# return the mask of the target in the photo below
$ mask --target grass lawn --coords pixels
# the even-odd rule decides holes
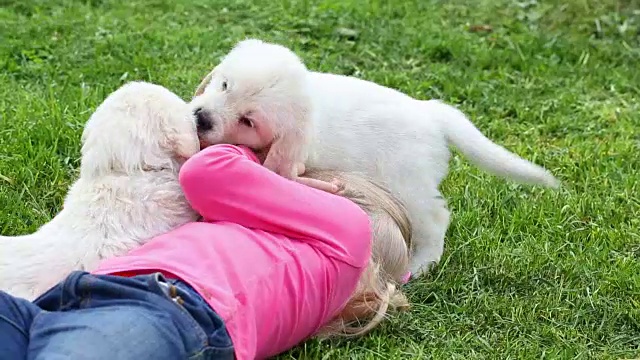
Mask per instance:
[[[0,0],[0,233],[7,235],[31,232],[57,214],[79,162],[79,141],[84,122],[106,95],[128,80],[145,80],[162,84],[188,99],[202,77],[236,41],[249,36],[280,42],[295,49],[312,69],[353,75],[393,87],[419,98],[441,98],[462,108],[489,138],[550,169],[564,182],[564,188],[557,192],[518,185],[484,174],[456,155],[443,188],[453,213],[443,261],[430,275],[406,286],[414,307],[363,339],[327,342],[309,341],[281,358],[332,359],[500,359],[579,358],[626,359],[640,357],[640,54],[640,6],[637,0],[566,0],[562,2],[488,0],[340,1],[227,0],[134,0],[130,1]]]

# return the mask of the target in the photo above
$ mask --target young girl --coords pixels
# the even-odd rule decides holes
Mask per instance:
[[[285,351],[311,336],[356,335],[366,332],[379,323],[388,310],[407,308],[407,300],[396,286],[407,275],[410,226],[404,208],[385,190],[355,175],[318,171],[308,171],[307,186],[281,177],[263,168],[254,153],[245,148],[229,145],[218,145],[207,148],[187,161],[181,170],[180,181],[187,199],[203,217],[203,222],[191,223],[151,240],[125,256],[104,261],[94,273],[75,272],[32,303],[0,292],[0,352],[2,359],[234,359],[262,359]],[[318,190],[335,178],[343,185],[339,196]]]

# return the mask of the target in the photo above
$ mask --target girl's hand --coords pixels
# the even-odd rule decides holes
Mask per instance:
[[[306,170],[304,163],[300,163],[296,165],[298,177],[293,180],[304,185],[323,191],[335,194],[342,188],[342,185],[336,181],[328,182],[320,180],[302,177],[299,177],[304,174]],[[268,148],[257,151],[254,151],[259,160],[261,164],[263,163],[270,148]]]
[[[313,188],[323,191],[336,194],[340,190],[340,186],[335,182],[337,181],[327,182],[315,179],[302,177],[297,177],[294,181]]]
[[[297,173],[298,177],[294,179],[294,181],[313,188],[323,191],[336,194],[341,188],[341,184],[336,180],[331,181],[333,182],[328,182],[320,180],[310,178],[300,177],[304,173],[306,169],[304,163],[299,163],[297,166]]]

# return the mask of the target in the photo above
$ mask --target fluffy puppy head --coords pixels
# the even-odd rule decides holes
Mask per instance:
[[[199,145],[193,112],[187,103],[173,93],[161,86],[143,82],[132,82],[124,85],[109,95],[92,115],[86,124],[82,136],[81,177],[89,178],[115,174],[129,174],[140,171],[159,171],[167,170],[177,172],[184,161],[199,151]]]
[[[203,146],[221,143],[241,144],[257,149],[264,149],[276,139],[286,134],[298,133],[301,137],[306,130],[306,120],[312,110],[307,88],[307,69],[298,56],[286,47],[253,39],[249,39],[240,42],[226,55],[218,66],[202,80],[191,103],[192,108],[197,120],[198,135]]]

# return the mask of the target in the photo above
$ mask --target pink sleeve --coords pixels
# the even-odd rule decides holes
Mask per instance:
[[[253,228],[284,235],[290,238],[303,241],[316,248],[326,255],[337,258],[353,266],[362,267],[368,262],[371,249],[371,233],[369,219],[365,212],[348,199],[321,191],[284,178],[261,166],[253,153],[246,148],[230,145],[216,145],[205,149],[188,160],[183,166],[180,172],[180,182],[186,197],[194,209],[207,221],[221,221],[232,222],[248,228]]]

